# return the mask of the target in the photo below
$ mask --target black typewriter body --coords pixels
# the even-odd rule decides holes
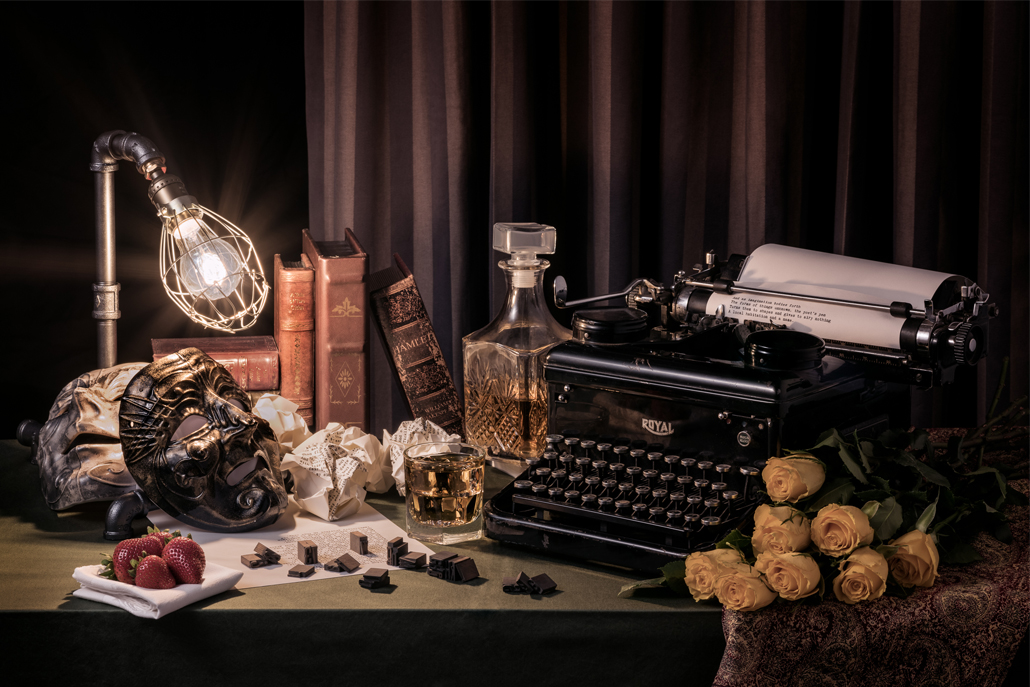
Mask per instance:
[[[832,426],[860,432],[886,429],[894,387],[867,379],[859,367],[825,355],[797,370],[772,369],[749,364],[734,331],[726,326],[678,341],[653,340],[627,344],[593,344],[572,340],[554,347],[543,362],[548,406],[548,451],[485,506],[487,536],[496,540],[640,570],[651,570],[695,551],[705,551],[750,516],[760,502],[760,468],[782,448],[799,449],[812,445],[820,432]]]

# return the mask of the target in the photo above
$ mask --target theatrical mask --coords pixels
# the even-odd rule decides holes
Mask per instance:
[[[187,348],[148,365],[130,382],[121,401],[120,430],[125,464],[145,495],[160,508],[186,524],[212,531],[231,532],[252,530],[272,524],[286,508],[287,501],[276,438],[267,421],[252,414],[249,398],[225,369],[197,348]]]
[[[136,486],[123,461],[118,429],[119,403],[127,384],[147,364],[131,363],[92,371],[82,375],[69,383],[60,391],[40,432],[34,460],[39,466],[42,492],[48,505],[52,510],[62,510],[88,502],[113,500],[134,490]]]

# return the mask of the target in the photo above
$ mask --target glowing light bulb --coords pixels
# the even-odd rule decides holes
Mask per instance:
[[[229,297],[240,284],[243,262],[237,250],[224,240],[219,238],[202,220],[192,217],[181,221],[171,230],[181,256],[178,262],[178,274],[188,291],[193,295],[213,300]]]

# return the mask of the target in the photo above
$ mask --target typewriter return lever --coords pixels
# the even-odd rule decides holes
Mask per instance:
[[[620,292],[581,299],[574,301],[566,301],[567,295],[567,283],[563,276],[557,275],[554,280],[554,299],[556,307],[560,309],[574,308],[579,306],[619,298],[624,298],[642,286],[649,290],[651,295],[638,295],[634,300],[641,303],[649,303],[655,300],[654,294],[660,294],[665,290],[661,284],[644,278],[638,278],[631,282],[627,288]]]

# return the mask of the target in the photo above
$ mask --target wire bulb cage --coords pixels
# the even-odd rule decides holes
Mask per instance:
[[[178,307],[193,321],[206,327],[230,333],[241,331],[254,325],[266,302],[269,289],[260,261],[249,237],[233,223],[206,207],[192,203],[176,212],[166,207],[160,212],[163,222],[160,251],[160,271],[165,290]]]

